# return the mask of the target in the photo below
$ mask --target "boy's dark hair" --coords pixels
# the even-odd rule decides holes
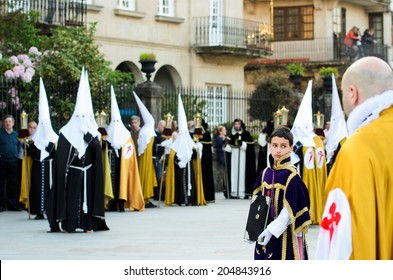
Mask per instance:
[[[288,140],[291,147],[293,144],[293,135],[289,128],[285,126],[279,126],[275,128],[269,138],[269,143],[271,143],[271,139],[274,137],[280,137]]]

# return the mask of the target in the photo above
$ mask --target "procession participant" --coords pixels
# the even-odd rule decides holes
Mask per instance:
[[[101,148],[99,138],[98,126],[94,118],[90,91],[88,83],[87,73],[82,69],[81,77],[74,111],[72,116],[68,123],[60,129],[60,133],[55,161],[55,169],[54,184],[50,194],[47,210],[48,221],[52,232],[60,231],[59,222],[64,231],[71,233],[76,231],[76,229],[81,229],[85,232],[89,232],[101,230],[109,230],[105,221],[103,171]]]
[[[113,86],[111,86],[111,121],[108,130],[108,136],[107,140],[110,144],[113,150],[112,165],[112,176],[113,180],[112,182],[114,197],[112,204],[114,204],[115,209],[124,212],[127,207],[130,211],[142,211],[145,207],[141,184],[139,174],[137,159],[137,153],[129,131],[127,129],[123,124],[114,91]]]

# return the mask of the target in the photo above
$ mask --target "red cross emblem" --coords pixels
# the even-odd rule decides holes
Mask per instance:
[[[321,163],[324,156],[323,152],[324,151],[320,150],[318,152],[319,157],[319,161],[317,162]]]
[[[336,204],[333,202],[329,209],[329,214],[322,219],[321,223],[321,227],[326,230],[329,230],[330,234],[330,241],[331,241],[334,231],[334,230],[339,223],[341,218],[341,214],[338,212],[336,212]],[[330,216],[330,220],[329,218],[328,216]]]
[[[126,154],[130,153],[131,152],[131,148],[130,144],[127,148]]]
[[[311,162],[313,158],[313,154],[314,155],[312,151],[310,151],[309,154],[309,162]]]

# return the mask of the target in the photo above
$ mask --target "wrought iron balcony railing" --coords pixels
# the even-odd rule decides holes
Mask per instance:
[[[349,60],[353,59],[354,55],[353,50],[345,45],[343,42],[344,37],[338,36],[333,37],[320,37],[310,40],[286,41],[274,42],[274,52],[270,59],[289,59],[306,58],[310,61],[326,61]],[[380,43],[376,44],[363,44],[361,47],[361,55],[370,55],[379,57],[388,62],[388,55],[389,47]]]
[[[254,49],[264,49],[271,50],[271,42],[273,38],[271,31],[271,26],[265,23],[261,22],[228,17],[221,17],[207,16],[205,17],[198,17],[194,18],[194,30],[195,30],[193,42],[195,47],[212,47],[217,46]]]
[[[6,0],[1,3],[2,13],[8,13],[17,11],[21,11],[25,13],[32,11],[39,13],[39,22],[46,24],[61,25],[84,26],[86,23],[87,9],[86,0]]]

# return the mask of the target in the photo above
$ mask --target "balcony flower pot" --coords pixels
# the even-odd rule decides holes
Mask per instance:
[[[335,78],[338,74],[338,69],[334,67],[321,67],[319,72],[323,81],[323,87],[329,89],[333,88],[332,87],[332,74],[334,74]]]
[[[299,86],[301,84],[302,80],[302,77],[304,76],[297,74],[290,74],[289,77],[290,82],[296,86]]]
[[[140,58],[139,62],[140,62],[142,67],[141,70],[143,72],[146,74],[147,81],[150,81],[151,75],[155,70],[155,63],[157,63],[156,57],[154,53],[144,53],[140,55],[139,60]]]
[[[295,86],[299,86],[301,84],[303,73],[304,75],[304,68],[302,65],[298,64],[289,64],[287,67],[287,69],[289,73],[289,79]]]

